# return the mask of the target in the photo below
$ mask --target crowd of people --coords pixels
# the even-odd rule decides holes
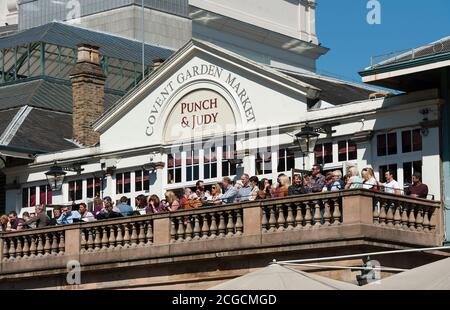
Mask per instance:
[[[193,209],[205,206],[215,206],[226,204],[306,194],[313,193],[338,191],[346,189],[367,189],[400,195],[404,194],[413,197],[426,199],[428,195],[428,186],[422,183],[421,173],[415,173],[412,177],[413,184],[402,191],[398,183],[394,178],[394,171],[385,171],[385,183],[377,181],[372,168],[363,168],[360,174],[356,167],[351,167],[344,177],[339,169],[322,175],[320,165],[314,165],[310,173],[303,175],[297,174],[293,176],[292,185],[289,176],[282,174],[278,176],[276,184],[272,185],[270,180],[265,178],[260,179],[256,176],[251,176],[244,174],[240,177],[240,181],[235,183],[228,177],[224,177],[220,184],[214,184],[207,191],[203,181],[197,181],[195,189],[185,188],[181,197],[177,196],[174,191],[167,191],[163,200],[156,195],[147,196],[143,195],[138,196],[135,201],[136,209],[131,208],[127,197],[122,197],[116,206],[110,196],[101,199],[97,197],[94,201],[94,206],[91,213],[85,203],[81,203],[77,206],[77,210],[71,206],[57,207],[53,208],[53,219],[47,215],[45,206],[36,206],[35,213],[31,214],[25,211],[20,219],[15,211],[0,217],[0,232],[14,231],[18,230],[68,224],[79,222],[88,222],[144,214],[154,214],[164,212],[172,212],[183,209]]]

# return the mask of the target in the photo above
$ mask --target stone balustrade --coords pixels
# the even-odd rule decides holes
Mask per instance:
[[[121,263],[125,260],[172,259],[181,256],[209,255],[229,251],[257,251],[255,249],[305,245],[326,242],[334,244],[348,240],[374,240],[387,244],[403,244],[407,246],[438,246],[443,240],[443,220],[440,202],[418,199],[366,190],[349,190],[347,191],[313,194],[210,207],[144,216],[138,216],[40,229],[28,230],[0,234],[0,276],[24,271],[46,270],[50,268],[65,268],[65,262],[71,259],[77,259],[83,266]]]

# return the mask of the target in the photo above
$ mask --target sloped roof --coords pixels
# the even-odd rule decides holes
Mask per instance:
[[[245,275],[210,288],[210,290],[352,290],[358,288],[354,285],[297,270],[276,264],[273,264],[258,271],[250,273]]]
[[[12,109],[26,105],[39,108],[62,112],[71,113],[72,111],[72,89],[70,83],[71,82],[49,78],[42,78],[34,80],[24,81],[0,87],[0,110]],[[114,91],[105,90],[105,107],[106,109],[112,106],[122,97],[122,93]]]
[[[62,22],[55,21],[47,24],[26,30],[7,36],[0,38],[0,49],[6,48],[10,48],[34,42],[41,42],[75,49],[80,44],[89,44],[100,47],[100,55],[130,61],[136,63],[142,63],[142,43],[136,40],[129,39],[111,34],[88,29],[72,25]],[[166,59],[175,52],[170,49],[147,44],[145,46],[145,62],[148,66],[156,58],[161,58]]]
[[[340,105],[352,102],[370,99],[369,95],[377,91],[366,86],[321,75],[310,73],[312,74],[306,74],[290,72],[284,72],[287,74],[303,82],[311,85],[321,90],[320,95],[320,99],[334,105]]]

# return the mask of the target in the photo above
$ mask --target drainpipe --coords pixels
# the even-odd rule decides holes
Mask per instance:
[[[450,246],[450,68],[443,68],[441,74],[441,96],[444,100],[441,110],[442,125],[441,128],[441,149],[442,171],[442,186],[444,213],[445,244]]]

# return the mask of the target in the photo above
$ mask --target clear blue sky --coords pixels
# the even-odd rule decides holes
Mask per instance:
[[[381,25],[369,25],[365,19],[369,11],[366,7],[369,0],[317,0],[318,5],[317,10],[316,23],[319,40],[323,46],[330,48],[329,52],[320,58],[318,64],[318,72],[324,74],[331,74],[348,80],[361,81],[357,72],[370,65],[370,57],[394,51],[399,51],[427,44],[450,35],[450,0],[378,0],[381,4]]]

